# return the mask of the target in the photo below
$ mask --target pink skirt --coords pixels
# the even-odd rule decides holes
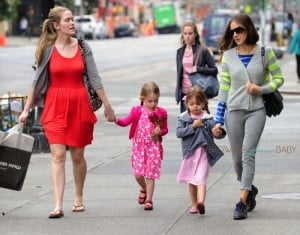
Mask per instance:
[[[187,183],[195,185],[206,185],[209,173],[210,167],[207,157],[207,153],[205,149],[201,147],[199,147],[194,153],[183,160],[180,167],[177,177],[177,181],[180,183]]]

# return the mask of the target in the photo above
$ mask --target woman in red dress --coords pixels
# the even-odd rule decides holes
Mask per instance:
[[[98,74],[91,49],[88,44],[84,42],[85,50],[85,59],[81,54],[79,44],[77,39],[72,37],[75,33],[75,29],[72,12],[67,8],[58,6],[52,9],[49,14],[49,18],[44,21],[42,33],[36,52],[36,58],[37,70],[35,78],[29,92],[27,101],[23,111],[19,118],[20,123],[25,122],[31,108],[36,105],[45,107],[41,118],[41,122],[44,128],[46,136],[50,145],[52,160],[52,179],[54,192],[55,204],[54,210],[49,214],[49,218],[61,218],[64,214],[62,208],[65,183],[65,174],[66,146],[70,146],[70,153],[72,160],[76,192],[72,212],[78,212],[86,210],[83,203],[83,189],[87,168],[86,161],[84,155],[85,146],[92,143],[93,135],[93,129],[97,119],[91,107],[87,91],[84,84],[84,58],[86,61],[86,70],[92,86],[102,101],[104,106],[104,112],[108,121],[114,121],[115,117],[112,109],[106,96],[102,81]]]

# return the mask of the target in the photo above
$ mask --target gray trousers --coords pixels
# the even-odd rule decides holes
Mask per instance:
[[[237,110],[226,112],[225,120],[225,124],[229,141],[231,148],[231,153],[235,171],[237,175],[237,180],[241,182],[241,189],[251,190],[251,186],[253,182],[255,171],[255,156],[258,144],[265,125],[266,120],[266,116],[265,109],[264,108],[250,112],[243,110]]]

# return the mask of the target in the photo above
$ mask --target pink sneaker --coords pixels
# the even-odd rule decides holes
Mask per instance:
[[[197,214],[198,213],[198,209],[193,207],[192,206],[189,210],[189,213],[192,214]]]

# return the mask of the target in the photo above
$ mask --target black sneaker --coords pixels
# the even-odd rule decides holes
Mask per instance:
[[[236,207],[234,211],[234,220],[239,220],[246,219],[247,217],[247,208],[246,204],[245,204],[241,201],[239,201],[236,205]]]
[[[247,207],[247,211],[250,212],[255,208],[256,204],[256,199],[255,201],[256,196],[258,193],[258,189],[253,185],[252,184],[251,191],[249,191],[249,192],[246,203]]]

